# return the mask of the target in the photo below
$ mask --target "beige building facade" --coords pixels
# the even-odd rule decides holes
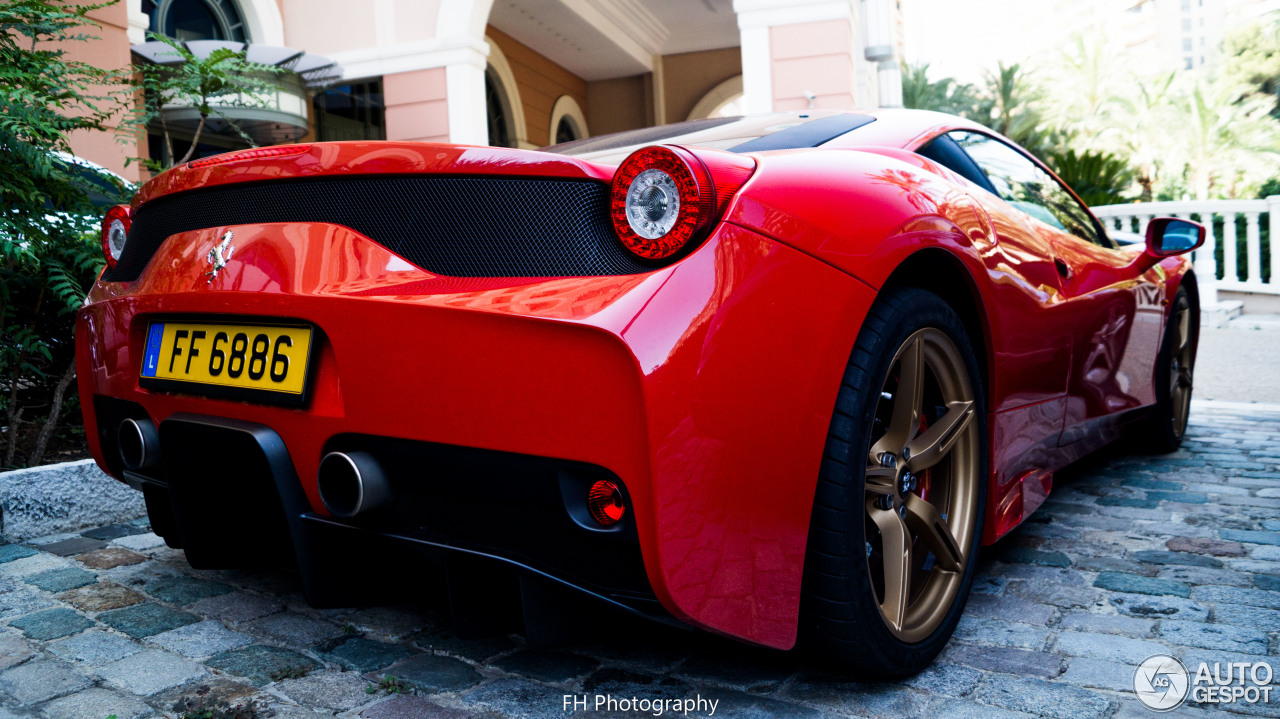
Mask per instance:
[[[185,41],[194,53],[224,44],[246,43],[254,56],[292,68],[305,64],[324,79],[248,118],[267,141],[412,140],[533,148],[589,136],[711,116],[780,110],[874,107],[900,105],[898,61],[901,45],[901,16],[897,0],[317,0],[122,0],[93,14],[101,24],[98,40],[74,46],[76,56],[104,67],[118,67],[155,57],[155,48],[144,44],[151,32]],[[146,173],[130,157],[157,157],[166,150],[155,131],[124,143],[100,133],[72,138],[78,155],[137,181]],[[236,132],[202,132],[195,157],[246,146]],[[177,125],[174,155],[183,153],[191,138]],[[226,109],[227,118],[238,123],[237,110]]]

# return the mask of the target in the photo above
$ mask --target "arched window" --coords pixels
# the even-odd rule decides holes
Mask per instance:
[[[558,125],[555,131],[554,144],[570,142],[580,139],[572,123],[568,117],[562,117],[559,121]]]
[[[491,66],[485,73],[485,88],[486,110],[488,125],[488,140],[490,145],[501,147],[512,147],[510,102],[503,90],[500,82],[495,76],[494,70]]]
[[[143,0],[143,11],[150,16],[150,31],[182,41],[207,40],[222,40],[246,43],[250,40],[243,17],[235,0]]]

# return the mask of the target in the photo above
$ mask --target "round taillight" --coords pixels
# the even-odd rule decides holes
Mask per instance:
[[[621,520],[625,513],[625,505],[621,491],[615,483],[605,480],[597,480],[588,491],[587,506],[590,514],[595,521],[604,526],[612,526]]]
[[[131,214],[130,207],[126,205],[116,205],[109,210],[103,220],[101,241],[108,268],[114,268],[123,254],[128,238],[128,234],[131,223]]]
[[[633,254],[644,260],[657,261],[668,259],[680,252],[708,223],[712,210],[711,183],[701,163],[681,148],[654,146],[635,151],[621,164],[615,174],[611,190],[610,214],[615,231],[623,245]]]

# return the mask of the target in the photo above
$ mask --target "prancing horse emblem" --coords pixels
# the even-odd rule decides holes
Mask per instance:
[[[207,261],[213,268],[205,273],[209,277],[207,284],[212,282],[217,275],[218,271],[224,268],[231,257],[235,247],[230,244],[233,237],[233,232],[229,230],[223,235],[220,243],[211,249],[207,254]]]

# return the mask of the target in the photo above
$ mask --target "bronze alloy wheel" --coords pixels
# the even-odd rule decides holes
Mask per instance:
[[[912,333],[897,350],[881,391],[865,471],[866,546],[867,564],[884,624],[897,639],[911,644],[928,638],[943,622],[958,596],[968,563],[981,508],[979,499],[980,463],[977,405],[965,362],[955,342],[941,330],[929,326]]]
[[[1172,414],[1171,418],[1173,434],[1179,438],[1185,433],[1188,421],[1193,385],[1193,347],[1191,339],[1191,312],[1186,303],[1179,303],[1171,321],[1174,333],[1171,355],[1170,380],[1170,393]]]

